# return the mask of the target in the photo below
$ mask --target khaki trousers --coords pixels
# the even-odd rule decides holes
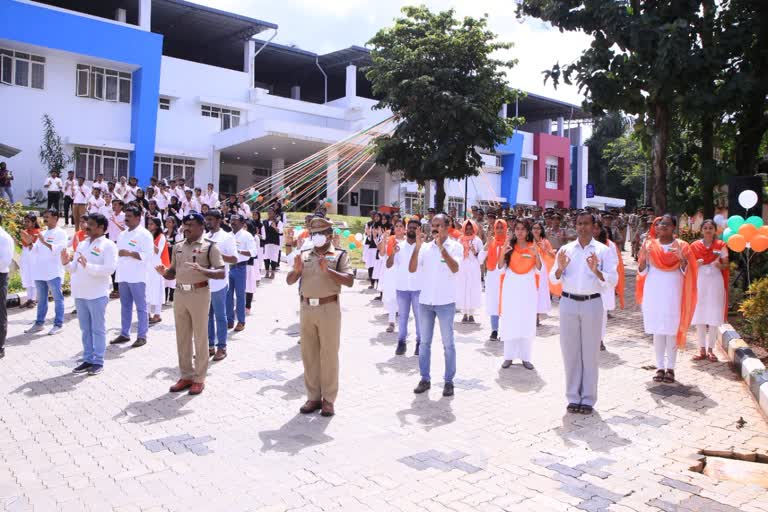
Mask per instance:
[[[338,392],[339,356],[341,317],[340,305],[338,301],[318,306],[301,305],[300,315],[301,351],[304,368],[304,378],[309,400],[316,401],[323,399],[334,404]]]
[[[81,217],[86,214],[87,208],[87,204],[73,204],[73,222],[76,232],[79,228],[79,225]]]
[[[209,361],[208,344],[208,317],[211,297],[210,288],[206,287],[190,291],[175,290],[173,305],[176,331],[177,348],[181,379],[190,380],[201,383],[205,381]]]

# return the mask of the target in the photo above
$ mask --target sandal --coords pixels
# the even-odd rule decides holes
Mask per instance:
[[[695,361],[700,361],[708,359],[706,353],[702,352],[692,357],[692,360]]]
[[[716,355],[712,352],[709,352],[707,359],[711,362],[719,362],[719,360]]]
[[[665,371],[661,369],[659,369],[658,371],[657,369],[655,376],[653,377],[653,381],[656,382],[663,382],[665,378]]]
[[[675,381],[675,374],[674,370],[668,369],[670,370],[667,370],[663,380],[666,383],[674,383]]]
[[[582,404],[579,408],[579,413],[585,415],[592,414],[593,410],[593,407],[588,405]]]
[[[579,404],[570,403],[569,405],[568,403],[567,409],[566,409],[568,413],[579,413],[581,405]]]

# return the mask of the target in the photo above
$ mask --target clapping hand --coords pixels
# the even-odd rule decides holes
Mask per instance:
[[[68,265],[71,261],[72,259],[68,253],[66,249],[62,249],[60,256],[62,265]]]
[[[561,272],[564,271],[571,261],[571,260],[568,256],[565,251],[561,250],[557,255],[558,268]]]
[[[586,262],[588,266],[589,269],[594,273],[598,270],[599,260],[596,254],[592,253],[587,257]]]
[[[162,265],[158,265],[154,267],[157,272],[162,276],[164,276],[166,272],[166,268]]]
[[[303,261],[301,253],[294,258],[294,261],[293,272],[298,275],[301,276],[303,269]]]

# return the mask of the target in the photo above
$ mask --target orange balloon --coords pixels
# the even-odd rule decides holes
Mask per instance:
[[[738,234],[742,235],[747,242],[751,241],[752,237],[757,234],[758,230],[754,225],[745,223],[738,228]]]
[[[358,247],[356,248],[361,248],[362,246],[362,242],[355,240],[355,245]]]
[[[761,234],[756,234],[752,239],[750,243],[752,250],[756,252],[765,252],[768,248],[768,236]]]
[[[347,238],[349,242],[356,242],[356,240],[354,234],[350,234]]]
[[[768,225],[764,225],[758,230],[758,234],[762,234],[763,235],[768,236]]]
[[[739,234],[733,234],[728,240],[727,244],[730,249],[738,253],[745,251],[747,241],[743,235]]]

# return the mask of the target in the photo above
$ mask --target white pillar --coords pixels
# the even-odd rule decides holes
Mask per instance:
[[[208,182],[214,183],[214,190],[218,192],[220,191],[220,178],[221,160],[222,156],[220,151],[216,151],[212,145],[209,159],[210,165],[210,172],[207,180],[205,184],[197,183],[195,184],[204,190]]]
[[[338,197],[338,153],[333,152],[328,155],[328,163],[326,175],[326,197],[331,200],[331,204],[328,209],[328,213],[336,214],[338,211],[337,205]]]
[[[151,31],[151,8],[152,0],[139,0],[139,27],[143,30],[147,31]]]
[[[256,42],[252,39],[245,40],[244,55],[244,60],[243,71],[249,75],[249,87],[254,89],[255,79],[254,71],[255,55],[256,50],[255,46]]]
[[[354,64],[349,64],[346,68],[345,96],[348,101],[353,100],[356,96],[357,88],[356,84],[357,74],[357,68]]]
[[[551,135],[552,129],[551,124],[552,126],[552,122],[551,119],[547,119],[543,121],[543,132],[549,135]]]
[[[507,117],[508,107],[506,103],[504,104],[503,104],[499,112],[499,116],[502,118],[506,118]]]
[[[301,98],[301,87],[297,85],[291,87],[290,91],[290,95],[291,99],[298,100],[302,99]]]
[[[557,118],[557,133],[559,137],[563,137],[564,135],[564,118],[561,116]]]
[[[273,158],[271,162],[271,174],[273,175],[278,172],[282,172],[285,167],[285,163],[284,159],[280,158]],[[270,195],[278,195],[280,188],[284,186],[284,180],[281,174],[272,184],[273,190],[269,191]]]

